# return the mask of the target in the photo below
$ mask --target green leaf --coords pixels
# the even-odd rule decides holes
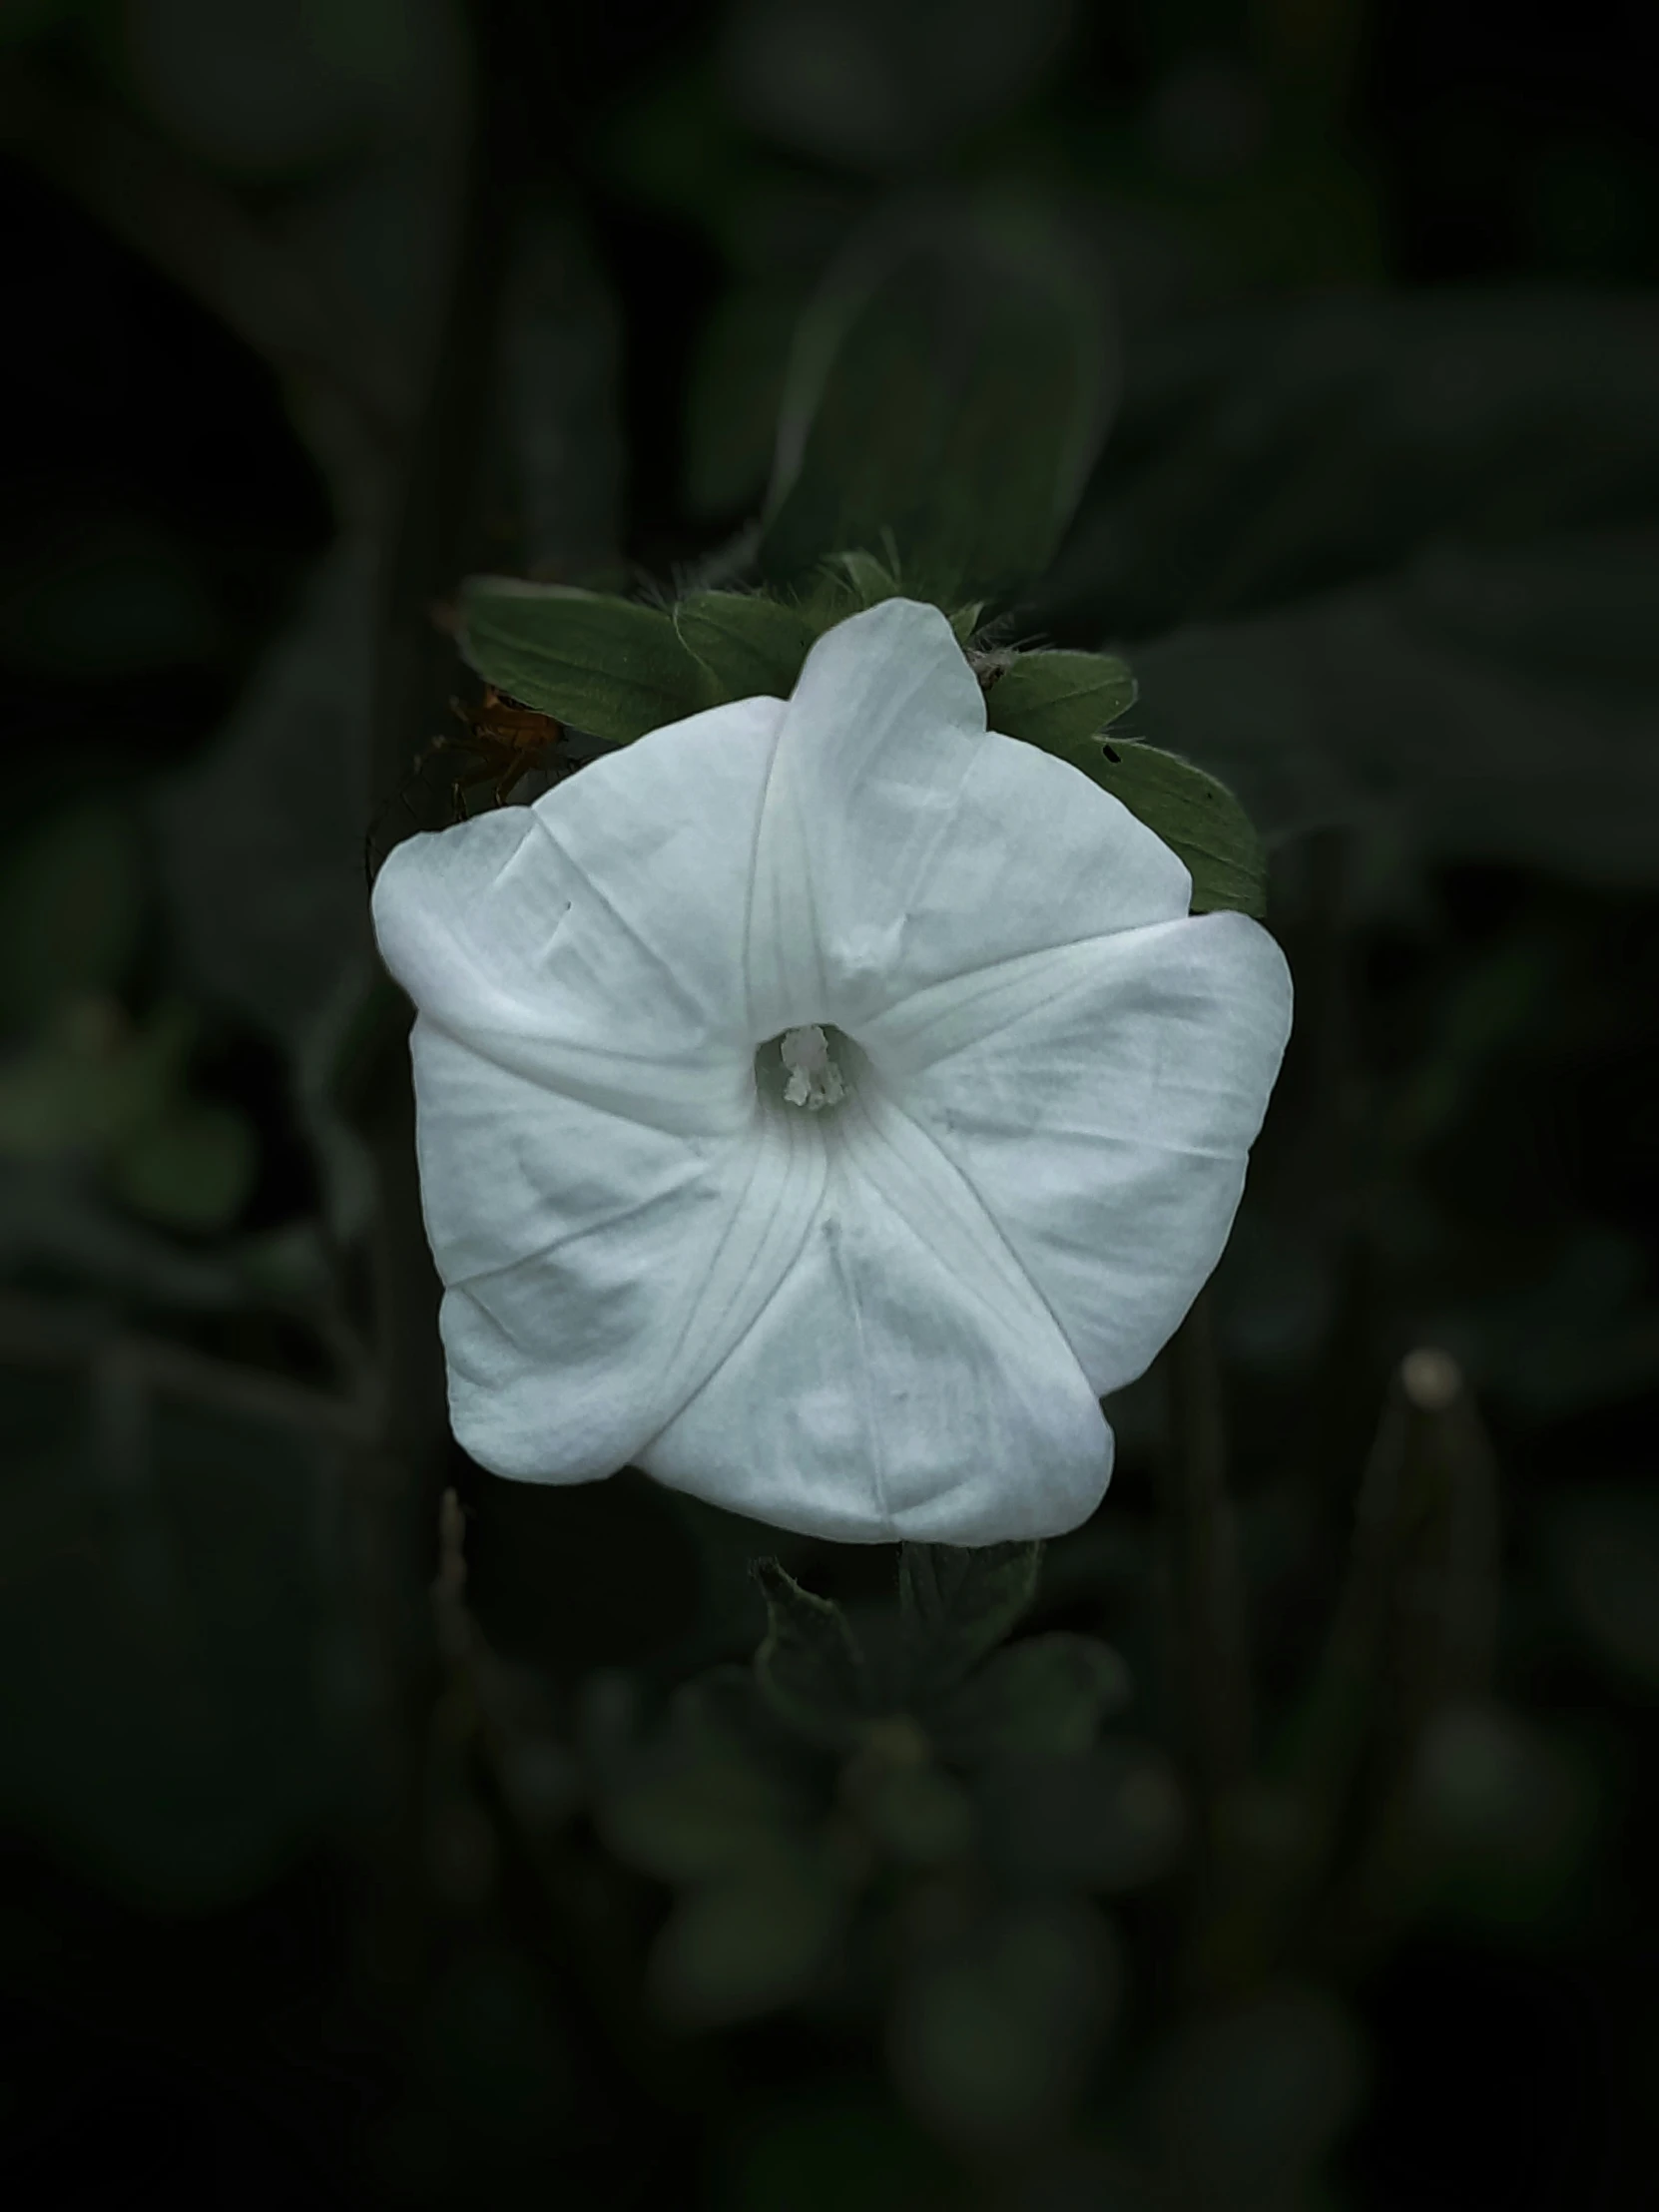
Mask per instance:
[[[764,695],[787,699],[793,691],[815,636],[812,626],[796,609],[764,595],[717,591],[692,593],[675,605],[674,624],[684,645],[710,672],[721,700]]]
[[[1080,745],[1134,705],[1138,686],[1126,665],[1116,657],[1076,652],[1043,651],[1020,654],[993,683],[987,713],[995,730],[1052,752]]]
[[[470,666],[489,683],[516,699],[602,741],[623,744],[710,705],[708,678],[683,643],[667,613],[619,598],[569,587],[484,576],[467,579],[461,594],[461,649]]]
[[[760,1559],[753,1569],[767,1603],[769,1628],[755,1659],[756,1681],[772,1709],[799,1734],[826,1748],[843,1748],[853,1742],[869,1712],[868,1674],[864,1658],[839,1607],[803,1589],[775,1559]]]
[[[1245,809],[1223,783],[1178,757],[1145,744],[1125,742],[1109,750],[1093,740],[1078,744],[1052,747],[1053,751],[1089,776],[1167,843],[1187,867],[1193,879],[1192,913],[1235,909],[1260,918],[1267,909],[1266,856]]]
[[[885,211],[848,244],[802,320],[787,382],[759,563],[769,578],[799,578],[830,554],[849,547],[876,548],[890,531],[910,590],[953,606],[968,596],[1006,593],[1043,570],[1078,497],[1101,440],[1115,386],[1115,356],[1104,309],[1105,281],[1040,211],[981,201]]]
[[[918,1687],[937,1690],[957,1681],[1004,1638],[1035,1597],[1042,1555],[1041,1543],[965,1547],[904,1543],[899,1554],[900,1611],[912,1679]]]
[[[1095,1741],[1102,1719],[1127,1705],[1131,1687],[1127,1669],[1119,1655],[1097,1639],[1071,1633],[1055,1633],[1020,1642],[995,1653],[983,1667],[922,1714],[923,1726],[936,1749],[946,1757],[969,1759],[1022,1751],[1067,1754],[1084,1752]]]

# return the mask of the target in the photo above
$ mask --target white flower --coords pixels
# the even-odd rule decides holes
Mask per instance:
[[[417,1005],[412,1041],[425,1224],[441,1276],[452,1424],[466,1450],[497,1474],[554,1482],[594,1479],[632,1462],[665,1483],[783,1527],[845,1541],[985,1542],[1059,1534],[1084,1520],[1107,1487],[1113,1442],[1098,1400],[1141,1374],[1184,1316],[1224,1246],[1290,1027],[1289,972],[1267,932],[1237,912],[1190,917],[1190,875],[1169,847],[1077,769],[987,729],[981,691],[939,612],[896,599],[838,625],[814,646],[791,701],[755,698],[700,713],[598,761],[539,800],[403,842],[378,876],[373,911],[384,960]]]

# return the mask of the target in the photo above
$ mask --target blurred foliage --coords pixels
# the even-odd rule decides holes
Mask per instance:
[[[114,1350],[95,1368],[88,1392],[40,1386],[9,1410],[6,1604],[0,1618],[8,1679],[30,1690],[8,1701],[0,1768],[8,1817],[45,1841],[73,1867],[154,1909],[204,1913],[269,1881],[308,1845],[339,1784],[353,1701],[340,1623],[332,1623],[316,1523],[330,1517],[327,1466],[308,1466],[303,1445],[268,1422],[198,1408],[148,1406],[143,1372]],[[55,1434],[63,1442],[43,1455],[39,1441]]]
[[[369,2203],[1179,2212],[1643,2202],[1657,2169],[1651,1949],[1659,1508],[1646,1446],[1659,1362],[1649,1024],[1656,980],[1659,170],[1639,103],[1656,61],[1648,18],[1590,6],[1541,30],[1467,6],[762,0],[683,8],[660,43],[611,10],[553,12],[516,0],[21,0],[0,10],[0,124],[28,331],[5,360],[14,461],[0,505],[0,656],[15,735],[0,870],[1,1800],[16,1847],[0,1928],[17,2082],[0,2134],[20,2198],[65,2202],[121,2124],[180,2203],[262,2191]],[[1097,1521],[1045,1550],[863,1552],[785,1538],[624,1474],[576,1491],[496,1483],[447,1445],[409,1144],[402,1008],[371,962],[364,867],[450,804],[430,743],[471,671],[572,724],[575,759],[714,699],[788,690],[814,635],[899,588],[945,608],[1005,731],[1071,759],[1177,844],[1204,903],[1265,909],[1296,970],[1299,1024],[1233,1243],[1183,1347],[1112,1404],[1120,1471]],[[318,2151],[271,2149],[284,2099]]]
[[[762,575],[787,583],[843,548],[873,551],[890,532],[901,547],[905,577],[919,596],[947,600],[1018,590],[1046,566],[1100,445],[1116,393],[1105,275],[1072,252],[1048,210],[948,200],[880,213],[842,249],[801,316],[779,405],[774,468],[757,555]]]

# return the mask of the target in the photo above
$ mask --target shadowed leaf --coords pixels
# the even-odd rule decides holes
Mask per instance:
[[[770,1866],[750,1870],[739,1879],[709,1883],[680,1898],[652,1952],[647,1983],[656,2008],[671,2023],[687,2027],[713,2027],[761,2017],[810,1992],[832,1959],[844,1920],[844,1899],[827,1872],[807,1857],[779,1857]]]
[[[1600,1486],[1565,1498],[1555,1510],[1552,1552],[1560,1585],[1575,1622],[1595,1651],[1639,1684],[1659,1691],[1659,1500],[1649,1488]]]
[[[1075,2096],[1118,2001],[1121,1972],[1113,1934],[1096,1909],[1080,1899],[1054,1899],[1007,1906],[950,1944],[920,1956],[899,1984],[889,2025],[889,2053],[895,2076],[908,2104],[947,2140],[977,2149],[1010,2150],[1055,2124]]]
[[[216,745],[160,793],[154,805],[170,917],[191,979],[206,997],[228,1004],[292,1050],[302,1051],[360,1002],[373,972],[363,894],[362,838],[370,811],[364,766],[373,583],[372,556],[344,538],[313,571],[287,628],[270,643]]]
[[[992,1762],[975,1778],[974,1787],[986,1859],[1002,1880],[1016,1887],[1081,1888],[1112,1892],[1138,1887],[1166,1872],[1183,1845],[1185,1813],[1168,1761],[1162,1754],[1142,1745],[1112,1741],[1077,1756],[1012,1755]]]
[[[626,1863],[661,1880],[683,1884],[738,1876],[745,1869],[771,1864],[789,1833],[794,1809],[788,1789],[756,1763],[733,1751],[711,1748],[666,1764],[661,1770],[635,1778],[604,1800],[597,1822],[608,1846]]]
[[[877,546],[892,532],[910,589],[950,601],[1016,586],[1043,568],[1076,500],[1104,430],[1116,371],[1100,276],[1086,268],[1059,230],[1033,212],[983,205],[884,212],[842,252],[802,321],[790,367],[760,560],[769,577],[797,578],[837,548]]]
[[[1659,583],[1659,549],[1649,532],[1539,540],[1528,548],[1436,548],[1396,574],[1313,596],[1240,620],[1189,625],[1136,647],[1141,729],[1229,781],[1270,842],[1329,828],[1356,828],[1383,850],[1396,845],[1424,861],[1487,860],[1544,867],[1597,883],[1659,881],[1659,770],[1652,734],[1659,723],[1659,671],[1650,612]]]
[[[682,642],[709,671],[723,700],[760,696],[790,697],[815,636],[811,626],[796,610],[764,595],[710,591],[691,594],[677,603],[673,618]]]
[[[993,729],[1051,752],[1081,745],[1135,704],[1137,693],[1136,681],[1123,661],[1108,655],[1056,651],[1021,653],[995,682],[986,709]]]
[[[692,714],[711,703],[707,678],[664,612],[608,595],[499,577],[473,577],[464,584],[461,602],[461,646],[468,664],[487,681],[515,699],[592,736],[613,743],[627,742]]]
[[[1041,1543],[1009,1543],[976,1547],[904,1543],[899,1554],[900,1613],[912,1681],[918,1690],[939,1690],[960,1679],[1005,1637],[1034,1600],[1042,1557]]]
[[[767,1604],[769,1627],[755,1660],[756,1679],[771,1708],[799,1734],[825,1747],[839,1748],[851,1743],[868,1711],[867,1669],[841,1608],[803,1589],[774,1559],[756,1561],[754,1570]]]
[[[1045,627],[1140,640],[1188,623],[1223,624],[1394,569],[1427,545],[1457,557],[1546,542],[1550,533],[1650,528],[1659,462],[1652,389],[1659,370],[1659,318],[1650,295],[1536,290],[1461,292],[1435,287],[1425,291],[1314,297],[1292,307],[1176,322],[1133,347],[1118,437],[1034,611]],[[1148,697],[1155,688],[1136,648],[1135,661]]]
[[[1356,2111],[1364,2084],[1365,2056],[1354,2022],[1333,1996],[1313,1987],[1283,1987],[1262,1992],[1234,2010],[1195,2020],[1179,2030],[1155,2060],[1150,2105],[1170,2175],[1182,2192],[1181,2201],[1215,2208],[1300,2201],[1300,2186],[1319,2167]]]
[[[976,1673],[924,1711],[924,1727],[935,1748],[946,1757],[971,1759],[1016,1752],[1078,1753],[1092,1745],[1103,1719],[1129,1702],[1130,1682],[1124,1662],[1107,1645],[1082,1635],[1056,1633],[1022,1641],[995,1653]]]
[[[350,1683],[354,1653],[319,1548],[337,1504],[338,1464],[306,1438],[249,1418],[171,1404],[146,1388],[142,1374],[107,1361],[65,1389],[70,1437],[84,1434],[100,1453],[99,1479],[89,1480],[81,1450],[18,1453],[16,1432],[3,1538],[8,1565],[0,1649],[8,1681],[30,1683],[29,1695],[8,1698],[0,1722],[0,1822],[34,1840],[78,1875],[156,1912],[215,1910],[257,1894],[317,1843],[338,1812],[361,1716]]]
[[[252,1188],[258,1164],[254,1132],[242,1115],[218,1102],[183,1097],[174,1101],[166,1113],[137,1132],[113,1162],[113,1185],[119,1196],[139,1213],[169,1227],[201,1233],[224,1229],[237,1218]]]
[[[115,807],[93,804],[58,815],[0,857],[0,1025],[23,1027],[39,1021],[63,1000],[110,991],[120,983],[137,948],[144,904],[139,847],[133,825]]]
[[[862,1822],[870,1835],[888,1855],[906,1865],[929,1866],[960,1857],[969,1847],[973,1833],[972,1805],[962,1786],[937,1766],[923,1762],[890,1765],[878,1775],[861,1809]]]
[[[1267,887],[1266,856],[1251,821],[1234,795],[1216,778],[1173,755],[1139,742],[1114,746],[1115,761],[1100,743],[1087,741],[1050,749],[1084,772],[1171,846],[1193,877],[1192,913],[1234,909],[1260,918],[1266,911]]]

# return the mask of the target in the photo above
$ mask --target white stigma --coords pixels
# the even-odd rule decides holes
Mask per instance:
[[[810,1025],[786,1031],[781,1041],[782,1058],[791,1072],[784,1093],[786,1101],[815,1112],[839,1102],[846,1088],[840,1071],[830,1055],[823,1027]]]

